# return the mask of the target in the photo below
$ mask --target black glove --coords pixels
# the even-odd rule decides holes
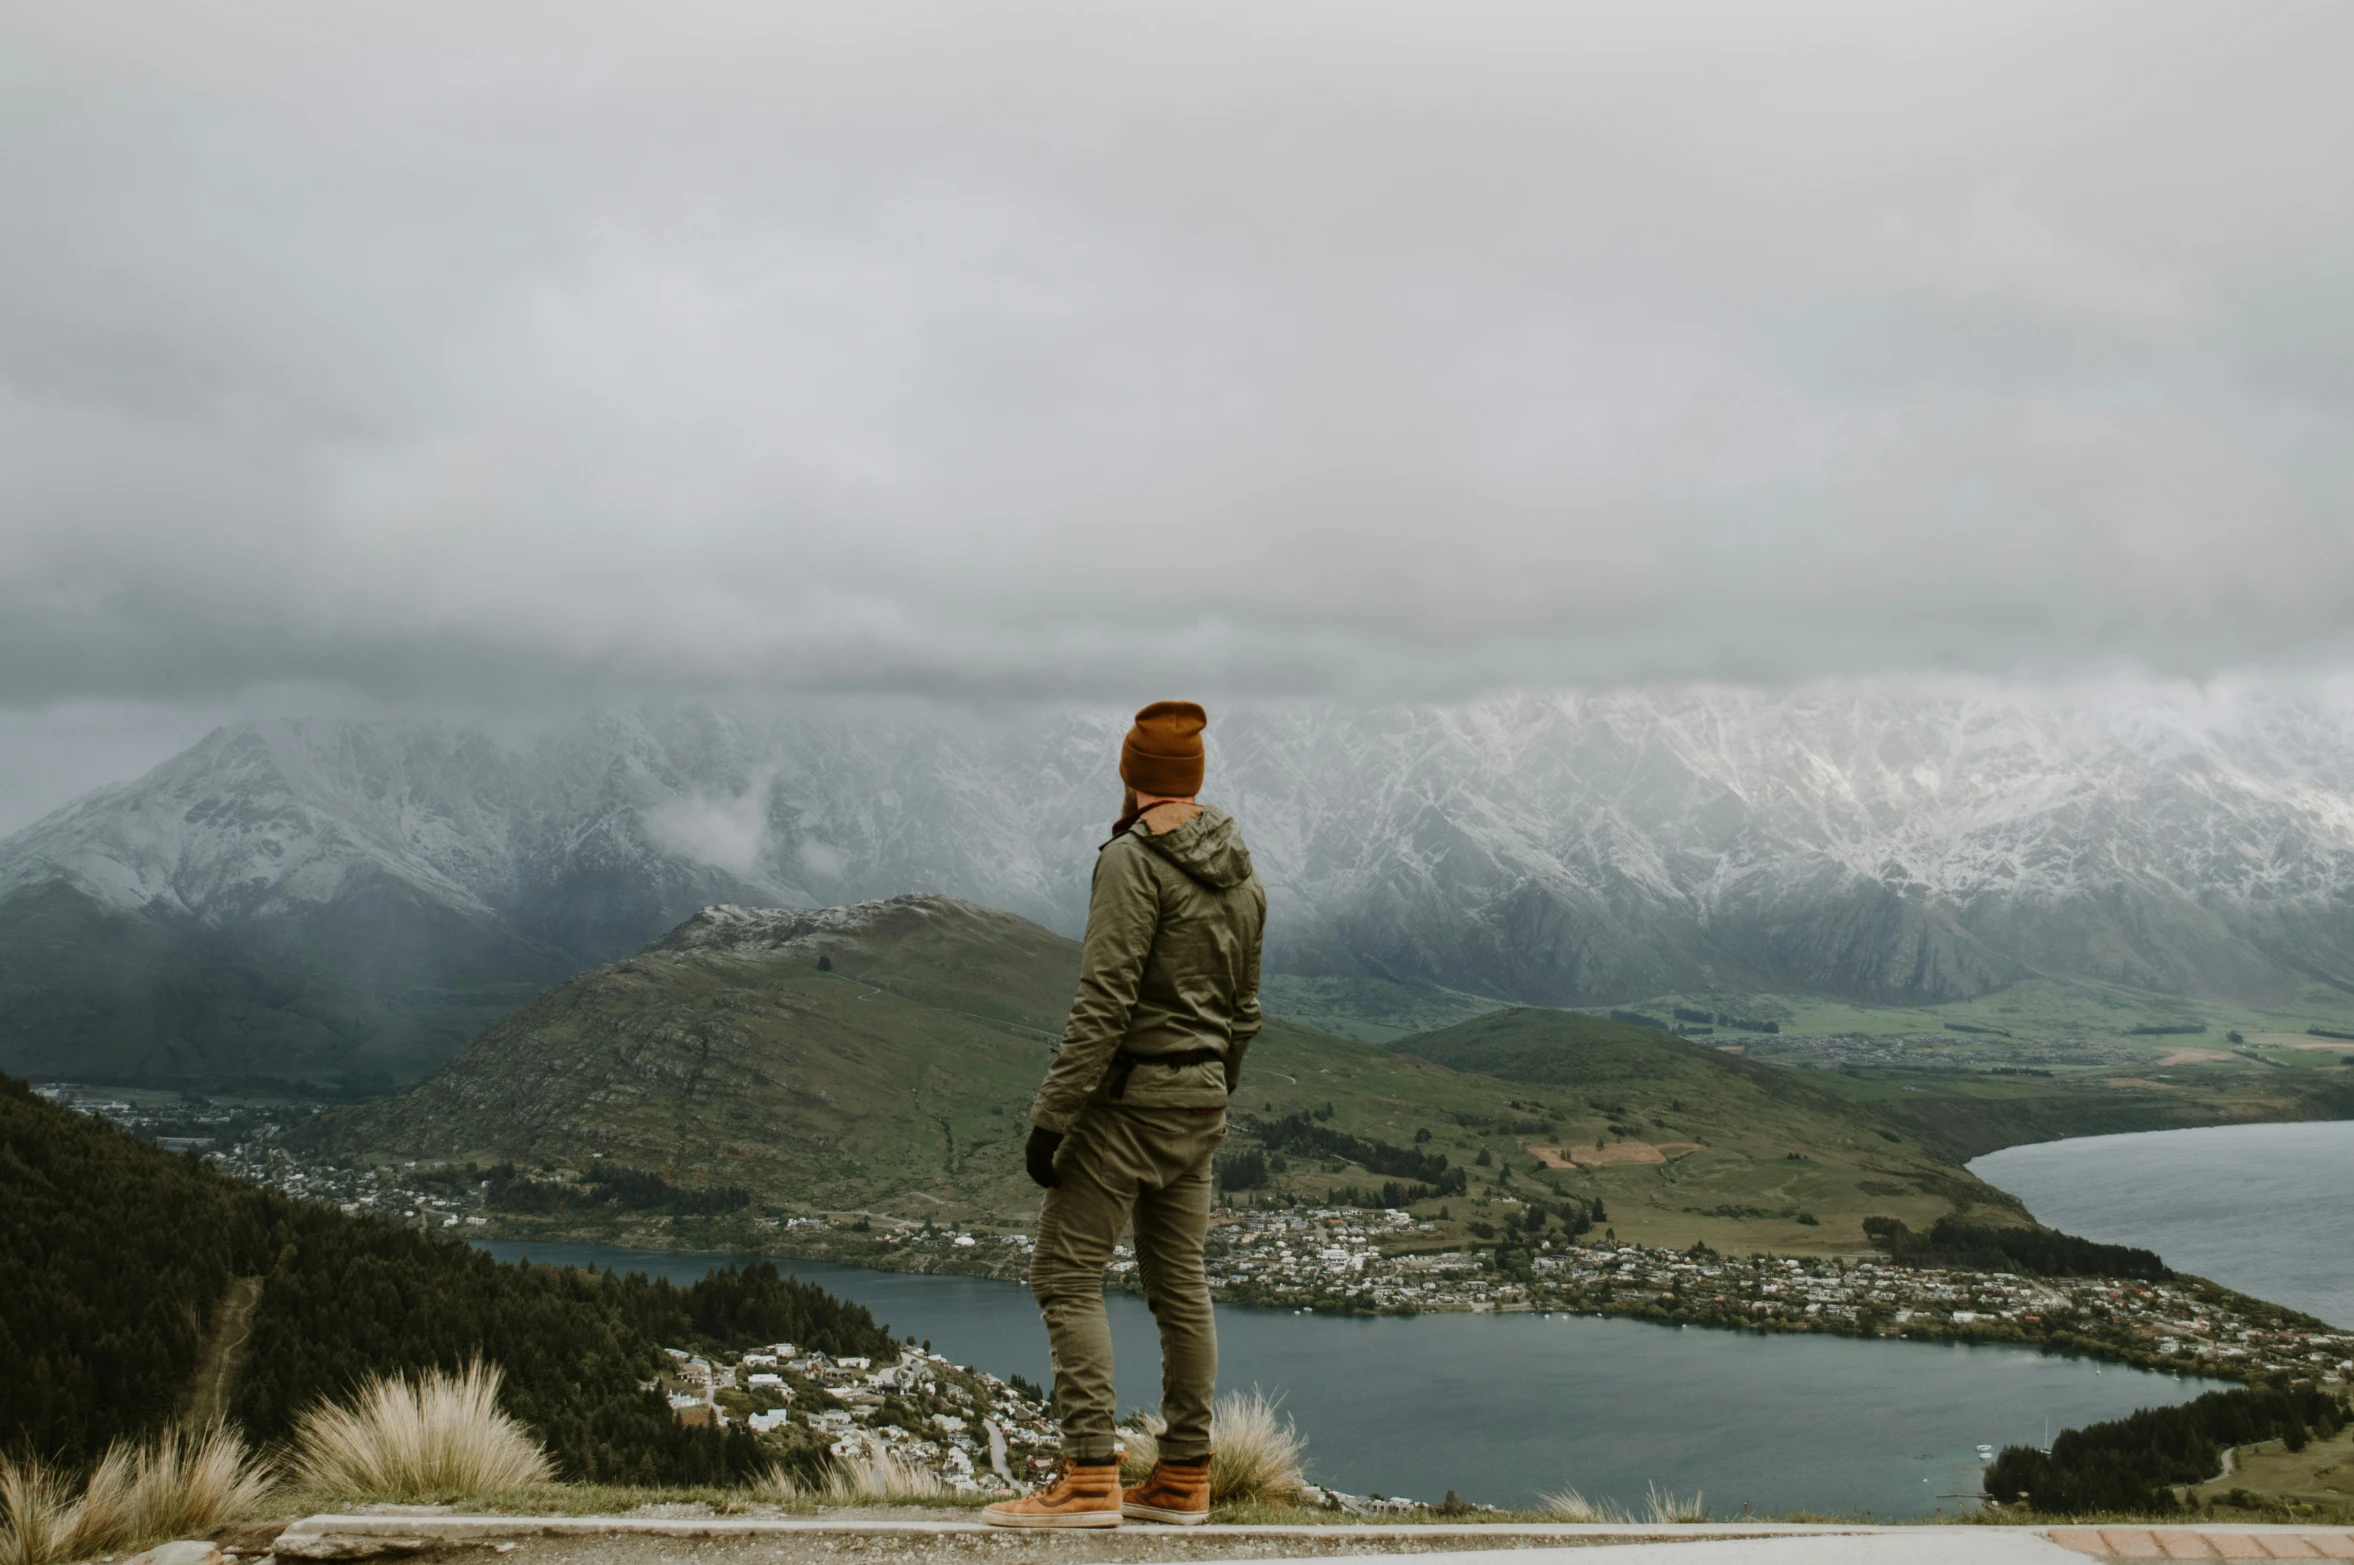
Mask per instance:
[[[1028,1138],[1025,1154],[1027,1171],[1035,1183],[1044,1188],[1058,1188],[1060,1180],[1054,1166],[1055,1156],[1065,1138],[1064,1134],[1039,1127],[1033,1127]]]

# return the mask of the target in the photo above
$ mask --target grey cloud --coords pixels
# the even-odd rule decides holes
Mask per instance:
[[[391,703],[744,691],[904,691],[959,699],[1124,696],[1143,680],[1251,694],[1919,670],[2207,672],[2341,659],[2354,557],[2354,213],[2337,194],[2354,117],[2337,80],[2354,17],[2336,5],[1194,7],[623,5],[137,7],[90,2],[10,7],[0,35],[0,703],[225,701],[249,686],[304,679]]]

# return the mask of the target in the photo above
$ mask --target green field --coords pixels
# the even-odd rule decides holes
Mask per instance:
[[[1365,1043],[1392,1043],[1407,1036],[1443,1028],[1478,1015],[1509,1008],[1506,1003],[1431,985],[1410,985],[1370,978],[1277,976],[1264,978],[1260,997],[1267,1013],[1315,1030]]]
[[[2329,1437],[2313,1439],[2296,1452],[2288,1450],[2284,1441],[2276,1439],[2238,1448],[2232,1452],[2231,1473],[2187,1490],[2187,1498],[2202,1505],[2277,1508],[2311,1505],[2326,1514],[2354,1516],[2354,1427]]]
[[[2354,996],[2322,984],[2310,984],[2294,999],[2268,1008],[2227,1000],[2175,995],[2080,980],[2031,978],[1978,998],[1929,1006],[1877,1005],[1829,997],[1770,993],[1662,995],[1624,1007],[1669,1018],[1675,1006],[1778,1022],[1783,1034],[1897,1036],[1941,1033],[1953,1026],[1993,1029],[2022,1044],[2128,1038],[2135,1027],[2206,1027],[2206,1037],[2218,1048],[2227,1032],[2302,1036],[2314,1025],[2354,1032]],[[1720,1028],[1719,1041],[1737,1041],[1751,1034]],[[2147,1036],[2136,1041],[2155,1047],[2170,1040]],[[2195,1042],[2196,1034],[2174,1037],[2174,1043]],[[1994,1043],[2004,1041],[1991,1032],[1976,1035]]]

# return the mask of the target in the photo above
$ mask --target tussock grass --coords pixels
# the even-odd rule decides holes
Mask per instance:
[[[1158,1459],[1158,1442],[1166,1427],[1165,1422],[1155,1413],[1140,1410],[1131,1414],[1129,1421],[1117,1428],[1116,1435],[1121,1455],[1121,1480],[1123,1484],[1139,1483],[1148,1475]]]
[[[1248,1392],[1233,1391],[1219,1397],[1214,1404],[1210,1479],[1213,1503],[1296,1503],[1305,1480],[1303,1463],[1305,1442],[1291,1417],[1280,1413],[1280,1401],[1255,1388]]]
[[[241,1436],[216,1423],[191,1436],[168,1433],[141,1450],[134,1470],[130,1507],[139,1538],[189,1537],[206,1533],[225,1522],[258,1511],[276,1483],[276,1474],[266,1462],[249,1452]]]
[[[1584,1523],[1630,1523],[1635,1519],[1625,1508],[1608,1499],[1592,1500],[1572,1485],[1559,1490],[1539,1493],[1546,1516],[1561,1520]]]
[[[879,1452],[864,1456],[838,1457],[829,1467],[826,1480],[827,1497],[842,1500],[887,1500],[936,1498],[946,1492],[946,1485],[934,1471],[912,1466],[887,1453]]]
[[[885,1451],[865,1455],[837,1456],[828,1466],[823,1479],[811,1485],[781,1467],[770,1466],[749,1485],[757,1494],[787,1501],[821,1500],[837,1502],[938,1499],[951,1493],[942,1479],[931,1470],[913,1466]]]
[[[240,1437],[216,1424],[189,1436],[172,1431],[143,1444],[115,1443],[80,1480],[35,1458],[0,1459],[0,1565],[43,1565],[205,1532],[258,1508],[272,1487],[273,1473],[250,1453]]]
[[[456,1375],[428,1369],[416,1383],[375,1375],[362,1383],[352,1404],[323,1403],[300,1414],[296,1421],[295,1474],[303,1484],[332,1492],[413,1499],[441,1491],[495,1492],[547,1481],[554,1476],[554,1464],[530,1432],[495,1405],[503,1372],[477,1359]]]
[[[75,1541],[81,1530],[82,1500],[65,1476],[32,1458],[0,1460],[0,1565],[42,1565],[76,1556]]]
[[[1608,1499],[1589,1499],[1573,1486],[1539,1494],[1546,1516],[1565,1521],[1613,1524],[1704,1522],[1709,1520],[1702,1494],[1696,1492],[1686,1500],[1652,1482],[1647,1484],[1646,1498],[1639,1513]]]
[[[1210,1484],[1212,1504],[1288,1506],[1297,1504],[1305,1480],[1303,1460],[1306,1441],[1290,1417],[1280,1413],[1280,1401],[1255,1388],[1248,1392],[1231,1391],[1217,1398],[1212,1409]],[[1167,1427],[1158,1414],[1139,1412],[1120,1431],[1123,1483],[1139,1482],[1158,1460],[1159,1439]]]

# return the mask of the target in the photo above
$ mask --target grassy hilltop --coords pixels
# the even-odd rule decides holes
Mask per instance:
[[[1027,1109],[1077,981],[1077,944],[1018,918],[942,897],[904,897],[821,914],[713,909],[635,957],[566,981],[491,1028],[437,1074],[387,1101],[314,1119],[291,1138],[302,1155],[350,1160],[433,1159],[513,1176],[497,1231],[677,1244],[765,1243],[760,1219],[819,1213],[1016,1227],[1035,1215],[1036,1195],[1019,1166]],[[1380,1192],[1400,1154],[1446,1158],[1467,1187],[1416,1203],[1425,1216],[1447,1211],[1449,1238],[1518,1196],[1599,1196],[1622,1239],[1794,1252],[1863,1251],[1862,1217],[1881,1212],[1921,1227],[1954,1210],[2015,1222],[2015,1205],[1930,1149],[1918,1134],[1808,1078],[1645,1029],[1566,1012],[1515,1009],[1380,1045],[1272,1021],[1251,1054],[1229,1150],[1264,1149],[1268,1183],[1242,1200]],[[667,1204],[629,1201],[626,1174],[658,1176]]]

